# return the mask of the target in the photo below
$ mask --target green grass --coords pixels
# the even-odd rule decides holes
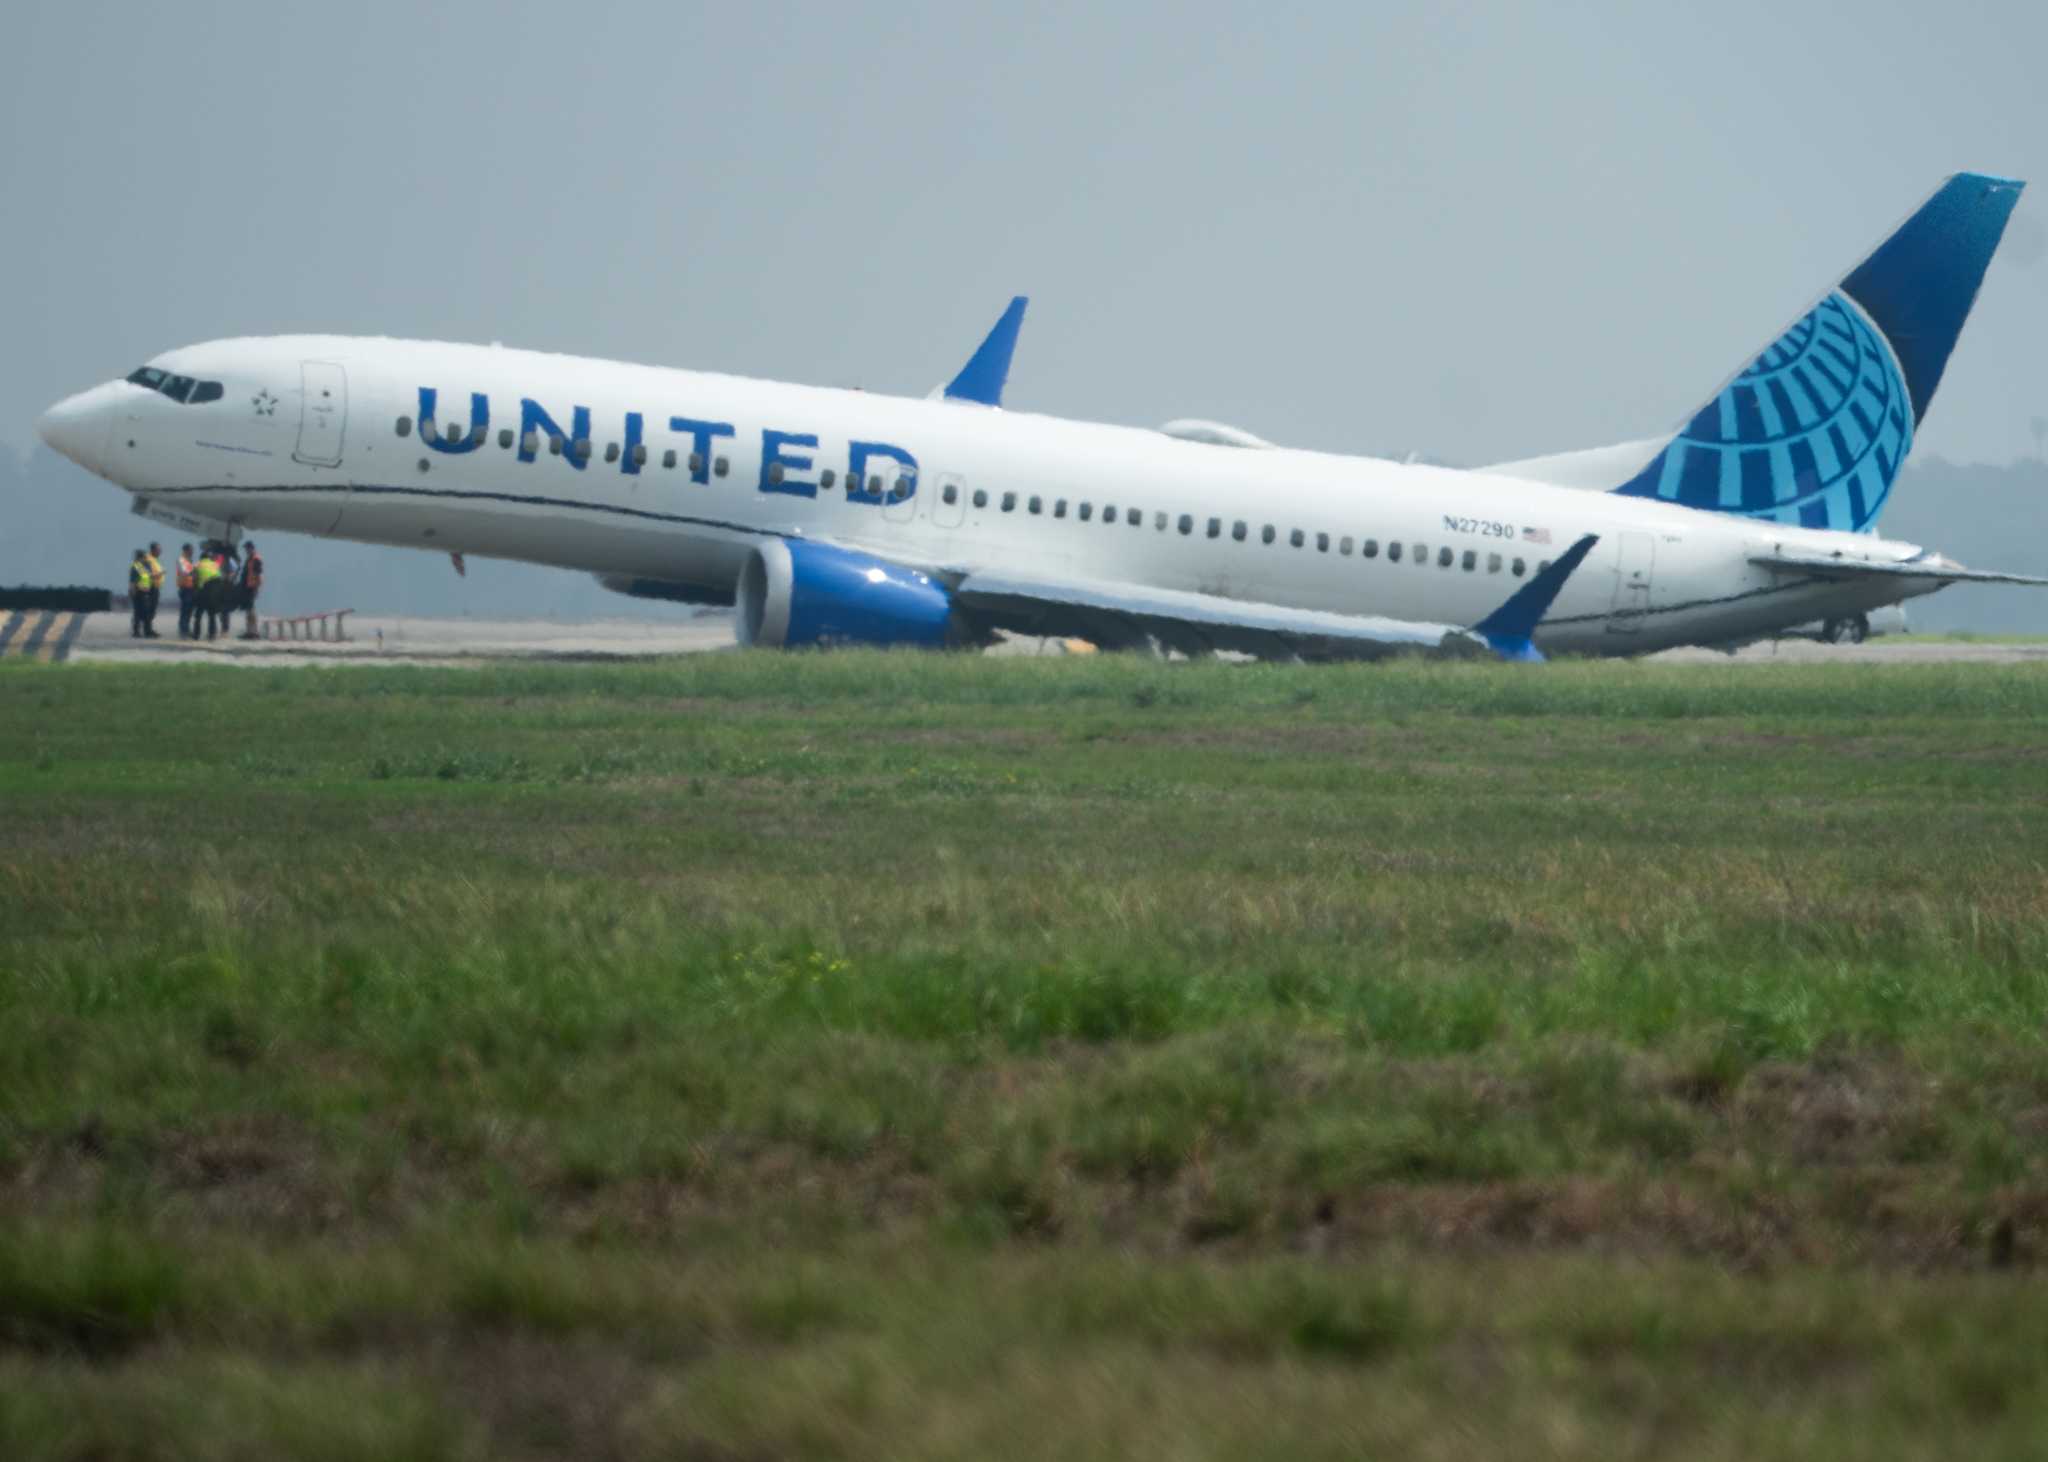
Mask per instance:
[[[1314,669],[856,654],[700,657],[642,666],[253,671],[0,665],[0,1456],[809,1456],[1525,1454],[1702,1456],[2033,1455],[2048,1394],[2039,1271],[2048,1233],[2048,670],[2019,667],[1468,665]]]

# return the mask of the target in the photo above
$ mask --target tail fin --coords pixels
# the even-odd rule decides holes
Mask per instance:
[[[1922,421],[2024,184],[1967,172],[1952,176],[1874,252],[1701,409],[1619,492],[1807,527],[1860,531],[1873,527]]]

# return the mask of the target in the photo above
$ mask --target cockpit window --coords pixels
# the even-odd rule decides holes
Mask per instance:
[[[202,404],[222,399],[224,392],[222,382],[196,380],[191,377],[172,374],[156,368],[145,366],[137,369],[126,378],[128,382],[157,391],[175,401],[185,404]]]

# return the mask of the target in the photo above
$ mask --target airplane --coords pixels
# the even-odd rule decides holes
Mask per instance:
[[[1214,422],[1184,421],[1153,431],[1006,410],[1002,399],[1027,301],[1016,297],[961,371],[925,399],[474,345],[316,335],[221,340],[182,348],[52,406],[38,426],[50,446],[133,495],[135,510],[221,538],[255,527],[589,570],[614,589],[689,603],[732,604],[741,645],[979,647],[1003,632],[1088,640],[1107,648],[1316,660],[1432,655],[1633,655],[1685,644],[1728,645],[1815,620],[1852,616],[1959,582],[2048,583],[1964,565],[1873,532],[2023,185],[1969,172],[1954,177],[1671,435],[1638,454],[1577,454],[1562,483],[1523,463],[1477,472],[1281,448]],[[1615,473],[1604,493],[1579,490],[1602,469]]]

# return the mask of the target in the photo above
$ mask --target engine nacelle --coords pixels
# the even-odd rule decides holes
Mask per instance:
[[[737,587],[737,637],[741,645],[774,648],[842,644],[936,648],[968,641],[946,588],[926,574],[846,549],[800,540],[770,539],[754,548],[742,568]]]

